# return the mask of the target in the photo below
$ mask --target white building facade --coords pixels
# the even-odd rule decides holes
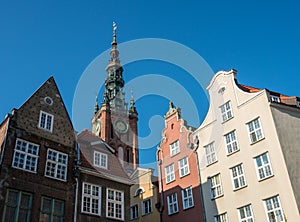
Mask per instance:
[[[235,70],[217,72],[207,88],[210,96],[210,106],[206,117],[199,128],[195,130],[193,136],[199,138],[198,151],[203,198],[206,221],[211,222],[238,221],[242,222],[265,221],[271,222],[286,221],[300,221],[299,212],[299,189],[300,179],[298,162],[300,157],[299,153],[300,129],[300,118],[299,97],[288,97],[268,91],[245,86],[237,83]]]

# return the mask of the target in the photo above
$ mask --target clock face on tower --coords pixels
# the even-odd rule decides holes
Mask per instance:
[[[124,121],[120,120],[116,120],[114,124],[114,128],[115,128],[117,132],[122,133],[126,133],[128,129],[128,126]]]

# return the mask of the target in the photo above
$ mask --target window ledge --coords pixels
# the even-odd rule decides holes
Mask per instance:
[[[224,124],[234,118],[233,116],[225,120],[222,120],[222,124]]]
[[[234,193],[235,192],[247,187],[248,185],[247,184],[243,186],[238,188],[233,189]]]
[[[265,137],[262,138],[256,141],[251,143],[251,142],[250,140],[250,145],[253,145],[265,139]]]
[[[218,160],[216,160],[216,161],[212,163],[206,164],[206,167],[208,167],[218,162]]]
[[[212,202],[213,201],[220,198],[224,196],[224,193],[223,193],[220,195],[215,197],[211,197]]]
[[[261,179],[258,179],[258,182],[261,182],[271,178],[275,176],[274,175],[273,173],[272,175],[265,177]]]
[[[240,149],[237,150],[230,153],[225,154],[228,156],[226,157],[228,157],[240,151]]]

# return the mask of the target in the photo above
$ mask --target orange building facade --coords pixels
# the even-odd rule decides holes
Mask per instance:
[[[190,140],[192,137],[192,127],[187,126],[186,121],[181,118],[180,109],[174,107],[171,101],[169,110],[165,116],[165,128],[162,134],[162,139],[159,147],[157,153],[158,166],[160,199],[161,199],[159,209],[161,216],[160,221],[204,221],[203,214],[200,185],[200,177],[199,177],[197,153]]]

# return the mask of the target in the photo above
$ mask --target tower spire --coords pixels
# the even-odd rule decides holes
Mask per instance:
[[[124,86],[124,82],[122,74],[123,74],[123,68],[120,62],[119,56],[119,52],[117,48],[117,44],[116,35],[117,26],[115,22],[113,22],[113,38],[112,47],[110,53],[110,57],[108,66],[106,67],[107,77],[105,81],[106,90],[105,91],[107,99],[107,100],[112,108],[118,106],[119,109],[125,109],[125,104],[123,98],[123,94],[122,90]]]

